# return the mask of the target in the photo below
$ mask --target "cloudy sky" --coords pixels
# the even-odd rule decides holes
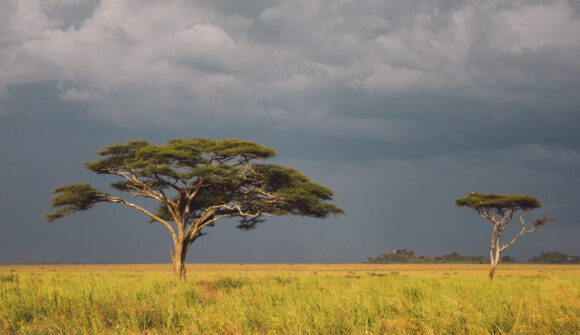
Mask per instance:
[[[491,225],[467,209],[454,207],[454,200],[471,191],[532,194],[541,198],[544,207],[528,214],[529,219],[539,215],[556,216],[560,220],[521,240],[505,252],[524,260],[544,250],[580,255],[580,2],[572,0],[449,1],[439,0],[384,1],[262,0],[235,1],[77,0],[2,0],[0,10],[0,262],[169,262],[170,239],[164,227],[149,224],[144,216],[113,204],[101,204],[92,210],[49,225],[40,216],[50,210],[51,191],[60,184],[87,180],[103,188],[112,180],[91,174],[82,167],[104,146],[139,138],[160,144],[175,137],[244,138],[275,148],[278,153],[277,163],[294,166],[335,191],[337,204],[347,211],[343,217],[321,220],[288,217],[271,219],[252,232],[237,231],[230,222],[219,225],[190,249],[188,262],[355,262],[398,248],[413,249],[418,255],[438,255],[455,251],[468,255],[486,254]]]

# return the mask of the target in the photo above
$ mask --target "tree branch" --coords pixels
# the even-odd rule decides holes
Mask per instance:
[[[184,214],[188,215],[191,209],[191,205],[193,200],[197,195],[199,191],[199,187],[197,188],[195,188],[195,189],[192,193],[187,196],[187,203],[184,212]]]
[[[191,236],[202,229],[220,220],[230,217],[238,216],[251,217],[257,217],[261,215],[269,216],[273,216],[272,214],[259,211],[255,213],[244,212],[239,205],[232,206],[225,204],[213,206],[208,208],[200,218],[193,224],[189,228],[185,236]],[[224,214],[214,218],[206,220],[215,214],[218,210],[223,208],[233,211],[233,213]]]
[[[139,179],[133,171],[125,173],[110,168],[106,169],[107,173],[119,176],[127,180],[130,184],[131,189],[136,190],[141,196],[152,198],[156,200],[161,201],[165,198],[164,194],[157,193],[157,192],[152,190],[148,185]],[[138,185],[139,187],[135,186]]]
[[[212,206],[207,208],[201,216],[196,221],[195,219],[195,223],[192,223],[185,234],[185,236],[189,236],[201,230],[201,226],[204,221],[205,220],[215,214],[217,211],[221,206],[217,205],[218,206]]]
[[[176,183],[172,183],[165,179],[164,179],[161,177],[156,173],[154,175],[156,180],[157,179],[160,182],[170,186],[171,187],[175,190],[179,192],[182,190],[181,188],[176,185],[177,181],[177,179],[173,178],[176,180]],[[162,193],[164,192],[161,190],[157,190]],[[179,181],[183,182],[184,181],[180,180]]]
[[[267,213],[262,213],[261,211],[255,212],[257,213],[243,212],[243,211],[239,205],[234,206],[230,206],[226,204],[224,204],[219,207],[223,208],[237,212],[237,215],[251,217],[256,217],[263,214],[263,215],[267,215],[272,216]]]
[[[174,230],[168,222],[151,213],[143,208],[139,206],[129,202],[119,197],[115,197],[109,196],[107,195],[105,199],[109,202],[118,203],[135,209],[147,215],[153,219],[161,223],[168,229],[171,234],[175,244],[176,242],[177,244],[177,237]]]
[[[512,241],[507,244],[505,244],[500,248],[500,252],[506,249],[515,243],[517,239],[526,234],[529,233],[533,232],[537,230],[538,226],[534,226],[530,229],[526,230],[525,223],[524,219],[523,221],[523,216],[528,212],[526,211],[523,212],[519,214],[519,218],[521,222],[521,230],[512,240]]]
[[[169,211],[172,216],[176,222],[179,222],[177,212],[176,213],[177,204],[173,201],[165,196],[165,194],[163,191],[154,189],[148,184],[139,179],[137,175],[134,171],[129,171],[130,177],[126,174],[108,169],[114,174],[120,176],[128,180],[132,185],[134,189],[144,196],[152,198],[166,204]],[[140,186],[140,188],[133,186],[135,184]]]
[[[166,202],[167,200],[163,192],[159,193],[158,190],[153,190],[150,185],[140,180],[134,171],[131,170],[130,173],[132,178],[129,178],[132,182],[142,187],[143,191],[150,195],[157,200],[160,201]]]

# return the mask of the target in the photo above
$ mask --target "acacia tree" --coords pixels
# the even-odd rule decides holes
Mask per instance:
[[[168,229],[175,247],[170,250],[174,273],[179,280],[185,280],[185,258],[189,247],[199,238],[207,234],[206,230],[221,220],[229,218],[238,218],[237,227],[243,230],[252,230],[268,216],[295,215],[322,218],[332,215],[344,214],[343,210],[331,203],[333,192],[328,187],[315,183],[295,169],[263,163],[264,159],[275,157],[275,150],[253,142],[233,139],[217,140],[199,138],[183,139],[172,139],[164,145],[157,145],[141,140],[109,146],[97,153],[103,158],[84,164],[87,169],[96,173],[115,176],[120,179],[110,185],[112,189],[128,194],[133,198],[148,198],[156,200],[159,204],[156,210],[150,210],[121,197],[106,193],[86,183],[75,183],[58,187],[53,191],[52,206],[57,210],[44,216],[49,222],[91,208],[99,202],[115,203],[130,207],[147,215],[151,222],[158,222]]]
[[[466,207],[470,208],[493,224],[493,229],[490,248],[490,255],[491,269],[488,277],[492,280],[498,263],[500,259],[500,253],[512,245],[522,236],[528,233],[534,232],[539,228],[548,222],[557,220],[555,218],[543,217],[533,220],[530,224],[526,225],[523,216],[531,210],[542,206],[538,198],[532,196],[516,194],[502,194],[488,193],[472,192],[464,197],[456,200],[455,204],[460,207]],[[521,224],[521,231],[508,243],[500,244],[500,237],[513,217],[518,210]]]

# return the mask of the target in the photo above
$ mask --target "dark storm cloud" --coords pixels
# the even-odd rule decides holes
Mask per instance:
[[[502,3],[400,1],[343,3],[319,1],[259,1],[234,5],[221,2],[204,3],[111,1],[94,2],[80,1],[29,1],[27,6],[12,8],[7,32],[17,43],[3,50],[7,60],[1,68],[5,85],[39,79],[59,80],[62,100],[87,102],[95,116],[124,124],[151,125],[160,121],[187,118],[196,122],[213,122],[216,114],[225,119],[259,118],[272,124],[281,123],[293,130],[323,131],[327,120],[349,137],[381,139],[372,128],[378,123],[396,123],[401,114],[422,129],[421,119],[439,115],[446,120],[446,106],[433,107],[430,102],[448,101],[469,113],[470,107],[489,100],[534,105],[541,99],[570,100],[578,83],[579,25],[568,2],[516,2],[508,6]],[[76,29],[64,29],[62,23],[82,20]],[[531,23],[542,27],[522,31],[517,24]],[[400,142],[416,130],[402,129]],[[404,101],[409,97],[425,101],[414,105]],[[370,112],[376,119],[372,122],[365,121]],[[16,60],[25,66],[14,67]],[[537,20],[537,12],[546,14]],[[355,104],[344,96],[354,97]]]
[[[51,189],[60,184],[85,179],[104,187],[107,183],[83,171],[82,162],[94,159],[94,152],[107,145],[143,137],[160,144],[173,137],[247,138],[276,148],[280,163],[296,166],[336,190],[337,200],[349,213],[343,218],[299,226],[307,238],[290,228],[296,219],[276,219],[269,225],[242,237],[232,229],[220,227],[199,244],[195,261],[292,261],[347,261],[356,261],[391,248],[424,248],[417,254],[447,252],[450,245],[467,254],[481,253],[471,238],[477,235],[485,245],[487,227],[474,214],[454,209],[452,200],[470,191],[531,193],[545,200],[543,214],[562,218],[547,236],[543,249],[557,248],[574,253],[580,252],[570,236],[578,235],[577,204],[580,199],[577,172],[580,167],[580,95],[580,19],[577,1],[310,1],[257,0],[241,2],[102,0],[13,0],[0,2],[0,155],[11,158],[2,162],[0,174],[3,190],[0,205],[4,218],[0,249],[6,260],[27,261],[40,251],[48,257],[71,258],[70,251],[89,244],[94,251],[75,254],[83,260],[111,259],[122,253],[124,261],[165,260],[167,246],[159,241],[157,227],[142,228],[142,217],[107,206],[49,227],[39,219],[47,209]],[[120,241],[138,230],[140,242],[100,246],[114,230]],[[543,241],[540,232],[523,245],[520,255],[530,256]],[[20,236],[34,236],[39,248],[28,252],[18,247]],[[455,230],[461,241],[448,234]]]

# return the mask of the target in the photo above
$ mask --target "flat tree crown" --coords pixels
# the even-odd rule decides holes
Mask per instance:
[[[499,261],[501,252],[515,243],[523,235],[534,232],[545,224],[556,220],[556,218],[546,217],[542,217],[534,220],[527,226],[523,216],[529,211],[541,207],[541,201],[536,197],[527,195],[515,194],[506,194],[471,192],[465,196],[454,201],[456,206],[470,208],[490,222],[493,226],[490,248],[490,255],[491,269],[488,278],[493,279],[497,265]],[[502,234],[507,227],[513,216],[518,210],[521,226],[521,230],[507,243],[500,243],[500,238]]]
[[[274,149],[249,141],[233,139],[217,140],[198,138],[185,139],[179,138],[171,140],[164,145],[156,145],[144,140],[131,141],[107,147],[97,153],[104,158],[85,164],[86,168],[98,174],[116,175],[122,178],[110,185],[114,190],[128,193],[134,197],[140,196],[159,200],[160,204],[155,214],[150,216],[152,221],[174,221],[178,212],[185,224],[200,219],[206,220],[211,217],[221,216],[228,217],[237,216],[242,218],[239,227],[245,229],[252,229],[262,215],[297,215],[321,218],[331,215],[344,214],[343,210],[331,203],[333,192],[329,188],[311,181],[297,170],[287,167],[261,163],[262,160],[275,157]],[[75,183],[57,188],[51,204],[58,210],[44,216],[50,221],[90,208],[96,203],[101,201],[120,202],[115,198],[86,183]],[[215,209],[208,213],[210,207]]]
[[[490,193],[472,192],[465,196],[455,201],[456,206],[463,207],[468,207],[477,210],[498,210],[511,209],[528,211],[529,210],[541,207],[541,202],[537,197],[518,194],[504,194]]]
[[[174,272],[179,280],[185,280],[185,259],[188,249],[198,238],[207,235],[206,229],[225,219],[239,219],[238,228],[245,230],[253,229],[268,216],[294,215],[321,218],[345,213],[342,209],[331,203],[334,194],[330,188],[311,181],[307,176],[292,168],[262,162],[277,155],[274,150],[254,142],[234,139],[218,140],[199,138],[176,138],[163,145],[156,145],[144,140],[131,141],[107,147],[97,154],[102,158],[85,164],[87,169],[96,173],[118,177],[117,181],[110,184],[111,188],[121,193],[127,193],[133,198],[141,197],[156,200],[158,204],[156,210],[150,210],[123,198],[102,191],[86,183],[75,183],[55,188],[52,203],[55,211],[44,216],[49,222],[93,207],[96,203],[105,202],[121,204],[143,213],[149,217],[149,221],[161,223],[171,234],[174,246],[170,251]]]

